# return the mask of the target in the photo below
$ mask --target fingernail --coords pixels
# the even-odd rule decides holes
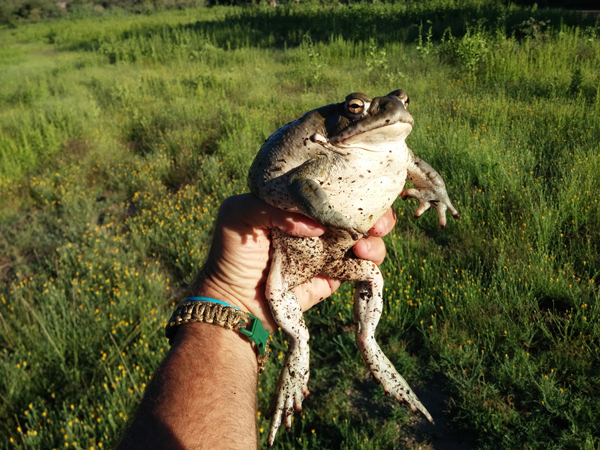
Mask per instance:
[[[289,220],[289,222],[293,227],[297,227],[304,228],[307,230],[314,230],[320,228],[320,227],[316,222],[312,221],[291,220]]]
[[[305,223],[306,228],[310,230],[314,230],[320,228],[320,226],[318,224],[314,223]]]
[[[316,221],[310,220],[311,221],[304,222],[307,228],[311,230],[313,230],[322,228]]]
[[[387,228],[389,223],[388,219],[385,216],[380,219],[382,224],[384,228]]]

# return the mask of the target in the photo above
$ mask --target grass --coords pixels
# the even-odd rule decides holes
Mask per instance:
[[[350,284],[307,314],[312,337],[311,397],[289,433],[279,433],[277,448],[413,448],[462,439],[466,448],[600,448],[600,305],[598,292],[600,217],[598,202],[600,163],[600,30],[594,20],[559,11],[526,9],[484,1],[446,2],[429,2],[325,7],[310,5],[272,9],[221,7],[136,16],[67,20],[0,29],[0,85],[0,448],[107,448],[114,444],[168,346],[161,331],[174,304],[180,301],[205,257],[219,203],[228,196],[246,191],[246,170],[262,142],[277,128],[312,108],[343,99],[350,91],[379,96],[399,87],[408,90],[416,126],[408,141],[417,154],[439,170],[462,217],[441,231],[434,213],[414,221],[415,202],[397,202],[399,223],[387,242],[385,311],[377,336],[396,367],[437,411],[435,419],[448,425],[433,430],[388,398],[372,381],[353,342]],[[259,383],[259,410],[265,413],[285,352],[285,335],[274,335],[272,361]],[[260,414],[261,444],[265,446],[268,421]]]

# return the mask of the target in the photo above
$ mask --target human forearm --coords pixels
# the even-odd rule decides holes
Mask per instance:
[[[222,449],[257,448],[256,414],[257,358],[251,343],[237,332],[209,324],[191,323],[179,327],[170,352],[157,371],[148,387],[131,426],[118,449],[188,449]]]

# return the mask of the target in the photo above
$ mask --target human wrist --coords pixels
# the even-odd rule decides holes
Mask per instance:
[[[165,329],[165,333],[171,345],[174,336],[180,326],[190,323],[206,323],[219,326],[229,330],[237,331],[256,345],[257,355],[259,362],[259,373],[262,373],[268,360],[269,334],[259,318],[223,301],[212,298],[195,296],[188,298],[175,309],[170,318]]]
[[[227,329],[210,324],[197,322],[187,324],[179,328],[173,339],[172,352],[188,355],[193,354],[195,358],[200,350],[206,358],[210,360],[210,365],[223,366],[235,365],[238,359],[244,370],[249,370],[258,375],[258,365],[255,351],[251,342],[242,335]]]
[[[246,298],[248,294],[239,289],[234,287],[233,283],[221,279],[216,271],[210,269],[208,262],[201,270],[196,279],[191,292],[193,297],[204,297],[213,298],[227,303],[246,312],[253,313],[253,311],[249,310],[246,305],[250,302]]]
[[[201,271],[197,278],[191,291],[193,296],[213,298],[227,303],[243,311],[251,314],[257,317],[262,323],[266,330],[272,332],[277,329],[277,325],[274,320],[267,302],[264,299],[264,285],[258,288],[262,291],[258,292],[256,287],[252,288],[242,288],[236,285],[229,280],[224,280],[216,273],[210,270],[205,266]]]

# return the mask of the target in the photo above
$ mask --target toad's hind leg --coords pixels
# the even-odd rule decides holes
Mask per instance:
[[[294,411],[301,411],[303,399],[309,395],[308,387],[309,375],[309,333],[304,320],[300,303],[290,289],[302,283],[315,274],[309,271],[296,270],[296,263],[293,259],[294,253],[292,247],[299,243],[298,238],[282,236],[278,230],[272,230],[271,267],[267,283],[266,295],[275,321],[288,336],[290,342],[278,383],[270,406],[271,424],[267,443],[272,446],[278,429],[283,419],[287,429],[291,428],[291,421]],[[318,239],[314,238],[304,242],[304,246],[312,246],[314,256],[323,248]],[[309,255],[305,258],[311,259]]]
[[[356,341],[364,359],[376,380],[380,382],[387,395],[393,395],[399,402],[406,401],[413,411],[420,411],[433,423],[432,417],[411,389],[406,381],[397,371],[378,345],[375,339],[375,332],[382,313],[383,303],[382,291],[383,285],[383,278],[379,269],[374,263],[365,260],[347,259],[343,267],[338,267],[339,273],[327,273],[328,276],[346,279],[359,280],[356,285],[354,304],[354,318],[358,325],[356,336]]]

